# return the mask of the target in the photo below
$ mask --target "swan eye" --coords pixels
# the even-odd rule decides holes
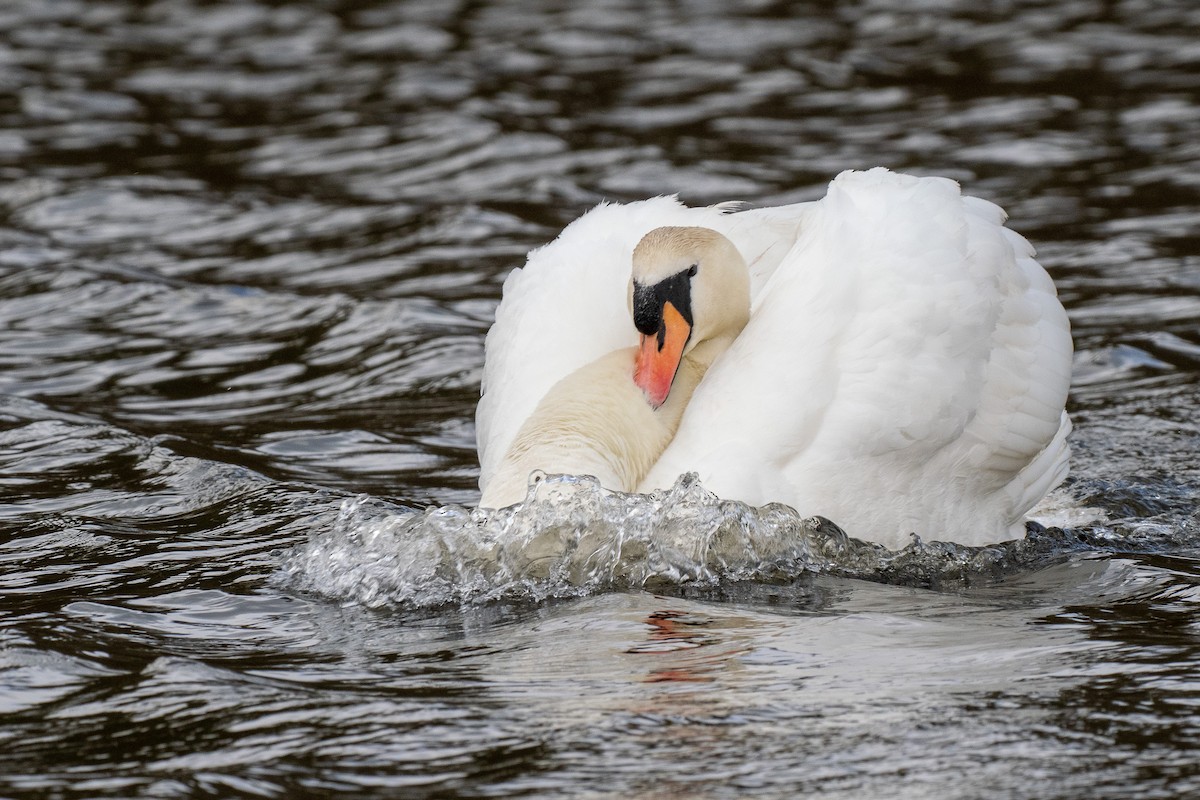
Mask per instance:
[[[698,269],[698,264],[693,264],[689,269],[687,273],[688,277],[693,277],[697,275]]]

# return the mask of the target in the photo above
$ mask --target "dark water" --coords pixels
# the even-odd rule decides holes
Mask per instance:
[[[32,798],[166,797],[592,797],[1185,798],[1200,792],[1200,104],[1200,8],[1189,0],[974,3],[568,2],[29,2],[0,5],[0,797]],[[455,506],[406,520],[403,509],[475,502],[474,415],[485,335],[504,274],[592,203],[676,192],[693,204],[734,198],[765,204],[814,198],[840,169],[878,165],[949,177],[1007,208],[1057,282],[1075,328],[1075,463],[1064,497],[1068,528],[978,552],[927,545],[894,557],[794,518],[723,506],[691,489],[683,518],[553,481],[533,516],[568,520],[516,548],[463,536],[478,520]],[[498,535],[529,520],[491,520]]]

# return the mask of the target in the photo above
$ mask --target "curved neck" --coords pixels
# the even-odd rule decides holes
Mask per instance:
[[[577,370],[552,387],[521,428],[490,483],[485,487],[479,506],[495,508],[515,504],[525,498],[530,473],[537,468],[546,472],[595,476],[605,488],[633,492],[673,438],[692,395],[713,361],[732,344],[733,335],[702,341],[683,356],[667,400],[656,410],[633,381],[634,348],[615,351]]]
[[[728,349],[734,341],[735,336],[721,336],[699,342],[683,356],[666,400],[658,410],[663,416],[664,421],[670,420],[671,439],[677,429],[683,413],[695,390],[716,358]]]

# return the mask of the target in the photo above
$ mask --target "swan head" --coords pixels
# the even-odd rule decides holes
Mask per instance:
[[[629,297],[634,323],[641,336],[635,370],[635,380],[653,407],[658,408],[665,402],[682,360],[697,348],[715,340],[723,340],[726,347],[748,322],[750,305],[749,272],[743,258],[729,239],[714,230],[701,227],[660,227],[647,233],[635,247]]]

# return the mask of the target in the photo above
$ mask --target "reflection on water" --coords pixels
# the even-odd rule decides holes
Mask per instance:
[[[0,9],[0,754],[0,794],[17,797],[591,796],[1186,797],[1200,792],[1197,579],[1200,416],[1200,104],[1200,12],[1185,0],[980,4],[637,2],[150,2],[65,0]],[[774,511],[754,513],[691,495],[668,532],[654,502],[596,501],[612,518],[581,515],[569,526],[532,524],[498,551],[471,531],[476,476],[473,421],[485,333],[505,274],[592,203],[676,192],[692,204],[731,199],[770,204],[814,198],[839,170],[877,165],[953,178],[1006,208],[1058,283],[1076,336],[1074,469],[1066,505],[1098,508],[1106,519],[976,552],[927,543],[890,555]],[[550,519],[562,509],[549,502],[484,528]]]

